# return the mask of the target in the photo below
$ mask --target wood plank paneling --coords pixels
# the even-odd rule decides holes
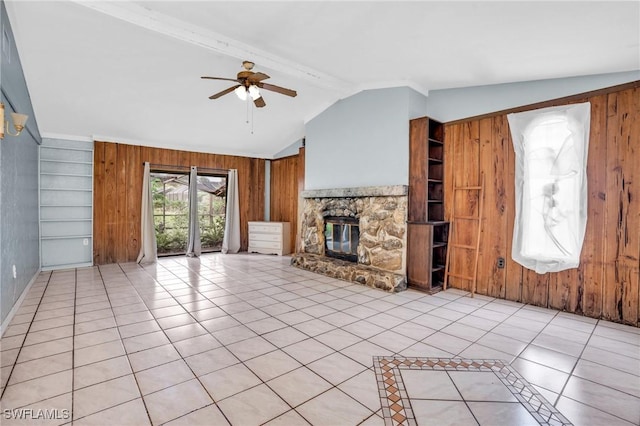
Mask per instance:
[[[591,102],[591,124],[587,170],[588,188],[588,218],[580,265],[577,269],[541,275],[522,267],[511,259],[512,239],[515,211],[515,157],[505,112],[447,124],[445,135],[446,167],[445,204],[450,218],[454,178],[457,185],[478,183],[482,172],[485,176],[484,229],[478,273],[478,293],[586,315],[638,326],[640,311],[640,142],[640,81],[631,84],[580,96],[547,102],[543,105],[517,108],[520,112],[536,107],[560,105],[587,101]],[[451,273],[468,274],[468,260],[466,254],[452,251]],[[473,225],[458,224],[458,230],[470,238],[476,232]],[[451,279],[451,286],[468,290],[468,282]],[[499,256],[506,257],[505,269],[496,269],[496,261]],[[462,204],[473,210],[475,200],[458,198]]]
[[[505,266],[506,272],[505,287],[505,299],[517,301],[523,301],[523,280],[524,268],[512,259],[513,240],[512,235],[514,227],[515,219],[515,153],[511,137],[508,121],[506,115],[494,117],[496,125],[496,131],[495,136],[502,141],[506,146],[506,153],[507,157],[505,162],[506,166],[504,173],[505,177],[504,183],[505,191],[505,205],[507,222],[505,230],[507,243],[505,253]],[[486,229],[492,229],[493,224],[485,222]]]
[[[583,284],[581,296],[578,304],[585,316],[598,317],[602,311],[602,306],[604,275],[606,191],[606,168],[607,138],[606,130],[607,120],[607,95],[602,95],[591,98],[591,114],[590,147],[587,162],[587,174],[589,195],[587,229],[585,235],[584,247],[590,247],[590,250],[582,249],[580,267],[581,277]]]
[[[126,219],[127,225],[126,229],[127,239],[127,258],[132,259],[137,258],[139,250],[139,246],[141,223],[139,214],[142,198],[142,194],[135,182],[143,181],[143,168],[138,166],[142,164],[140,147],[128,145],[127,157],[131,160],[128,162],[127,173],[128,178],[126,184],[127,204]]]
[[[295,250],[296,254],[300,252],[301,236],[301,221],[303,201],[301,195],[304,190],[305,186],[305,146],[299,148],[298,157],[298,180],[297,178],[298,186],[298,210],[297,214],[296,239],[295,238],[296,245],[292,246]]]
[[[482,219],[483,223],[483,233],[481,239],[484,243],[481,247],[479,261],[479,265],[485,265],[485,268],[478,268],[477,291],[494,297],[505,297],[506,270],[498,267],[497,259],[500,257],[507,258],[507,234],[506,229],[507,225],[505,187],[505,177],[506,145],[507,141],[496,135],[496,120],[492,118],[480,120],[480,169],[484,174],[484,188],[485,200],[492,200],[494,204],[490,206],[485,205]],[[491,230],[486,227],[487,223],[494,225]],[[492,229],[499,230],[492,233]]]
[[[241,232],[241,250],[246,250],[248,243],[248,221],[264,220],[265,159],[208,154],[96,141],[94,145],[94,264],[135,261],[139,252],[140,213],[143,173],[143,162],[147,161],[153,164],[184,166],[196,166],[202,168],[233,168],[238,170]]]
[[[127,172],[129,168],[128,165],[127,149],[128,145],[117,145],[116,148],[117,151],[116,156],[114,174],[115,172],[115,186],[120,194],[114,193],[115,203],[115,215],[116,219],[114,224],[115,230],[115,257],[118,259],[128,258],[128,237],[128,228],[127,205],[128,195],[126,191],[126,187],[128,178]]]
[[[104,246],[105,241],[103,237],[106,233],[106,223],[104,217],[105,211],[101,208],[96,208],[105,204],[104,198],[105,186],[105,145],[100,143],[94,143],[94,182],[93,195],[94,199],[93,218],[93,264],[103,264],[103,257],[105,251]]]
[[[607,211],[605,259],[606,281],[603,309],[605,318],[626,323],[636,323],[638,313],[638,264],[640,256],[640,208],[639,185],[636,179],[640,180],[640,149],[639,145],[640,125],[638,121],[638,102],[639,90],[635,89],[609,95],[608,102],[607,133]]]
[[[94,209],[104,209],[104,214],[105,234],[96,236],[94,232],[94,240],[104,238],[103,246],[105,249],[101,256],[104,263],[113,263],[119,261],[117,255],[119,249],[118,244],[119,240],[117,230],[118,213],[117,210],[117,198],[118,194],[116,165],[117,161],[117,144],[107,144],[105,148],[104,175],[104,188],[103,205],[97,205],[94,201]]]
[[[271,221],[290,222],[292,232],[290,232],[290,247],[296,247],[296,233],[298,221],[298,206],[300,186],[299,181],[299,168],[305,166],[300,164],[299,154],[273,160],[271,162],[270,197],[271,202],[270,209],[270,217]]]

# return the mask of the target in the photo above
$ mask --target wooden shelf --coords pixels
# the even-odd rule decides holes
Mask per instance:
[[[84,161],[64,160],[48,158],[41,158],[40,161],[43,162],[68,163],[66,164],[77,164],[92,165],[94,164],[90,161]]]
[[[433,265],[431,270],[432,272],[436,272],[439,271],[444,270],[445,266],[444,264],[436,264],[438,265]]]
[[[431,293],[439,289],[444,280],[444,268],[448,246],[448,223],[444,219],[444,124],[426,117],[410,120],[409,192],[407,241],[407,280],[410,285]]]

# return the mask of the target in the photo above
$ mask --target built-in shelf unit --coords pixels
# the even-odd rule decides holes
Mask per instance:
[[[40,150],[40,219],[41,265],[42,270],[60,269],[92,265],[93,231],[93,142],[52,139],[44,138]]]
[[[444,220],[444,124],[424,116],[410,121],[408,217],[407,280],[410,285],[431,292],[440,290],[444,279],[449,223]]]

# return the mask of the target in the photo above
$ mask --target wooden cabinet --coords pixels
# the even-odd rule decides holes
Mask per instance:
[[[448,234],[448,222],[441,221],[437,222],[433,221],[431,222],[409,222],[407,227],[408,231],[408,246],[407,279],[409,284],[428,291],[438,291],[441,287],[444,280],[444,275],[446,258]]]
[[[448,234],[448,222],[444,222],[444,190],[443,186],[444,166],[444,124],[426,117],[410,120],[408,217],[407,279],[409,284],[428,291],[438,290],[444,279],[444,266],[446,257]]]
[[[290,222],[248,222],[249,230],[249,239],[248,252],[253,252],[267,254],[285,255],[291,253],[290,244]]]

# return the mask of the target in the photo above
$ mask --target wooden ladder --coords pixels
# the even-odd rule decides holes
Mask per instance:
[[[471,291],[471,297],[474,297],[477,283],[477,276],[480,242],[482,231],[482,221],[484,198],[484,173],[482,173],[479,186],[454,186],[449,235],[449,240],[445,264],[445,270],[443,286],[443,291],[447,289],[448,280],[449,276],[470,281],[472,282]],[[452,249],[459,249],[469,251],[475,251],[473,269],[473,275],[469,276],[450,272],[450,262]],[[465,191],[469,192],[478,191],[478,207],[477,216],[468,216],[460,215],[456,207],[456,200],[458,191]],[[455,232],[459,221],[473,222],[477,223],[477,232],[475,245],[461,244],[456,241]]]

